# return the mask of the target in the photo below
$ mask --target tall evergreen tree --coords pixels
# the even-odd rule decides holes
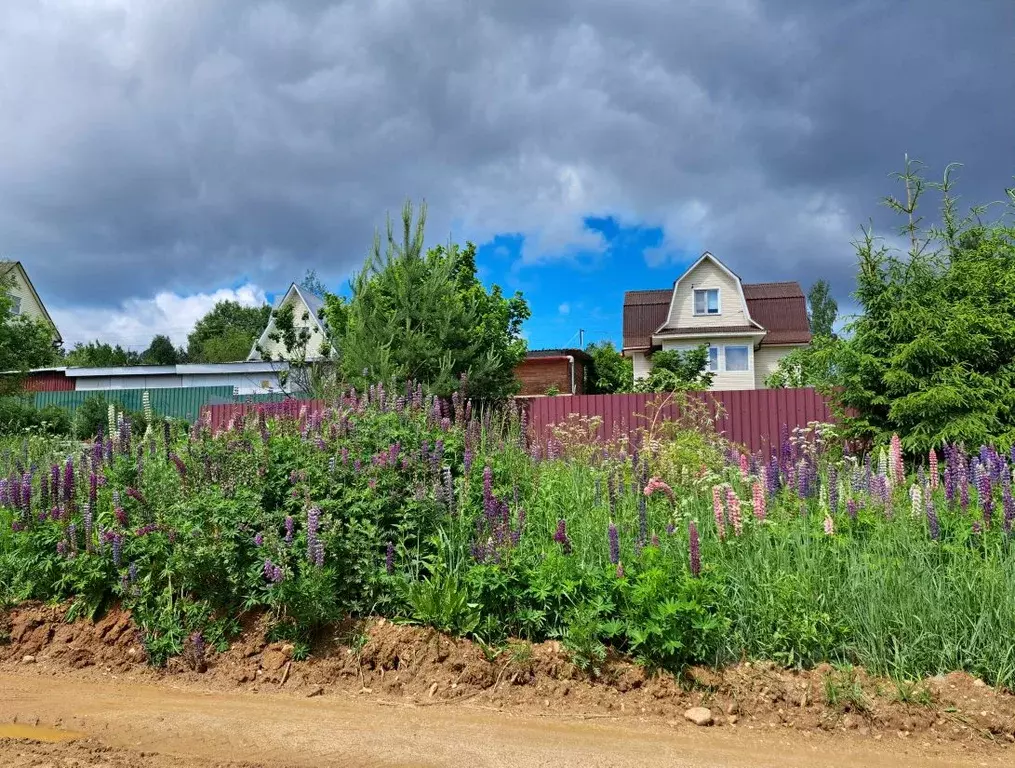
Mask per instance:
[[[814,283],[808,294],[808,313],[810,329],[813,336],[829,337],[833,336],[833,328],[837,315],[838,308],[837,303],[830,293],[830,287],[826,280],[820,279]]]
[[[364,266],[352,281],[352,297],[348,305],[331,303],[325,313],[329,327],[345,326],[340,356],[347,379],[362,384],[375,381],[420,381],[437,394],[446,395],[457,389],[465,378],[469,396],[498,399],[518,391],[513,369],[525,355],[525,344],[520,334],[521,324],[530,314],[521,293],[505,299],[498,285],[487,291],[476,276],[475,246],[469,243],[463,248],[454,243],[424,250],[425,204],[414,222],[411,202],[403,208],[401,238],[396,239],[392,222],[388,222],[386,243],[383,252],[379,234]]]

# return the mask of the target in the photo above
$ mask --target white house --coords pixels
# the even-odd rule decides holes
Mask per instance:
[[[709,369],[715,373],[712,390],[744,390],[765,388],[765,380],[776,368],[780,359],[795,349],[809,344],[811,337],[804,294],[797,282],[743,284],[740,278],[709,252],[705,253],[674,282],[672,289],[626,292],[624,303],[623,354],[632,358],[635,379],[645,378],[651,370],[651,354],[658,350],[686,350],[705,344],[709,347]]]
[[[248,357],[249,361],[263,361],[262,349],[271,360],[289,360],[289,352],[281,340],[276,341],[271,338],[276,329],[274,313],[283,307],[292,306],[294,313],[294,323],[297,328],[307,328],[311,334],[306,353],[306,361],[325,359],[326,355],[322,351],[327,340],[326,328],[321,314],[323,303],[320,298],[293,283],[283,297],[275,303],[271,317],[266,327],[254,344]]]
[[[62,338],[59,331],[34,287],[21,261],[0,261],[0,280],[8,281],[7,289],[8,295],[12,301],[11,311],[12,315],[20,315],[40,321],[51,328],[53,335],[54,346],[62,345]]]

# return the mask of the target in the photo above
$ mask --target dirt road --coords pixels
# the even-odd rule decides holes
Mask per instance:
[[[1011,755],[955,745],[932,746],[896,736],[878,741],[857,736],[834,737],[747,725],[718,729],[698,728],[686,723],[640,722],[634,719],[569,720],[565,712],[521,716],[459,704],[423,707],[401,702],[384,703],[349,694],[311,698],[252,692],[223,693],[134,682],[83,680],[28,672],[0,675],[0,722],[54,726],[87,735],[85,740],[51,745],[0,739],[0,766],[106,766],[110,768],[208,766],[373,766],[377,768],[447,766],[677,766],[687,768],[730,768],[744,766],[791,766],[888,768],[1004,765]]]

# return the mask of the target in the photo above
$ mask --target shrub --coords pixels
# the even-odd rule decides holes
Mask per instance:
[[[136,434],[143,434],[147,427],[147,421],[143,412],[126,410],[119,401],[108,401],[104,395],[98,394],[88,398],[75,410],[73,420],[73,432],[80,439],[90,439],[109,430],[109,408],[112,404],[119,412],[123,412],[126,419],[130,421],[132,430]]]
[[[52,435],[66,435],[70,433],[70,417],[66,410],[54,405],[45,406],[40,409],[35,407],[28,397],[20,396],[0,397],[0,434],[8,435],[29,432]]]

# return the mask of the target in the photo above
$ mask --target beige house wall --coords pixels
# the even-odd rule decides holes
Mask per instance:
[[[667,326],[672,327],[695,327],[720,328],[724,326],[744,326],[750,324],[738,281],[710,258],[705,258],[698,265],[679,280],[671,307]],[[694,289],[719,289],[719,315],[695,315],[694,310]]]
[[[783,358],[792,352],[808,345],[773,345],[760,347],[755,353],[755,388],[760,389],[767,388],[765,381],[776,369]]]

